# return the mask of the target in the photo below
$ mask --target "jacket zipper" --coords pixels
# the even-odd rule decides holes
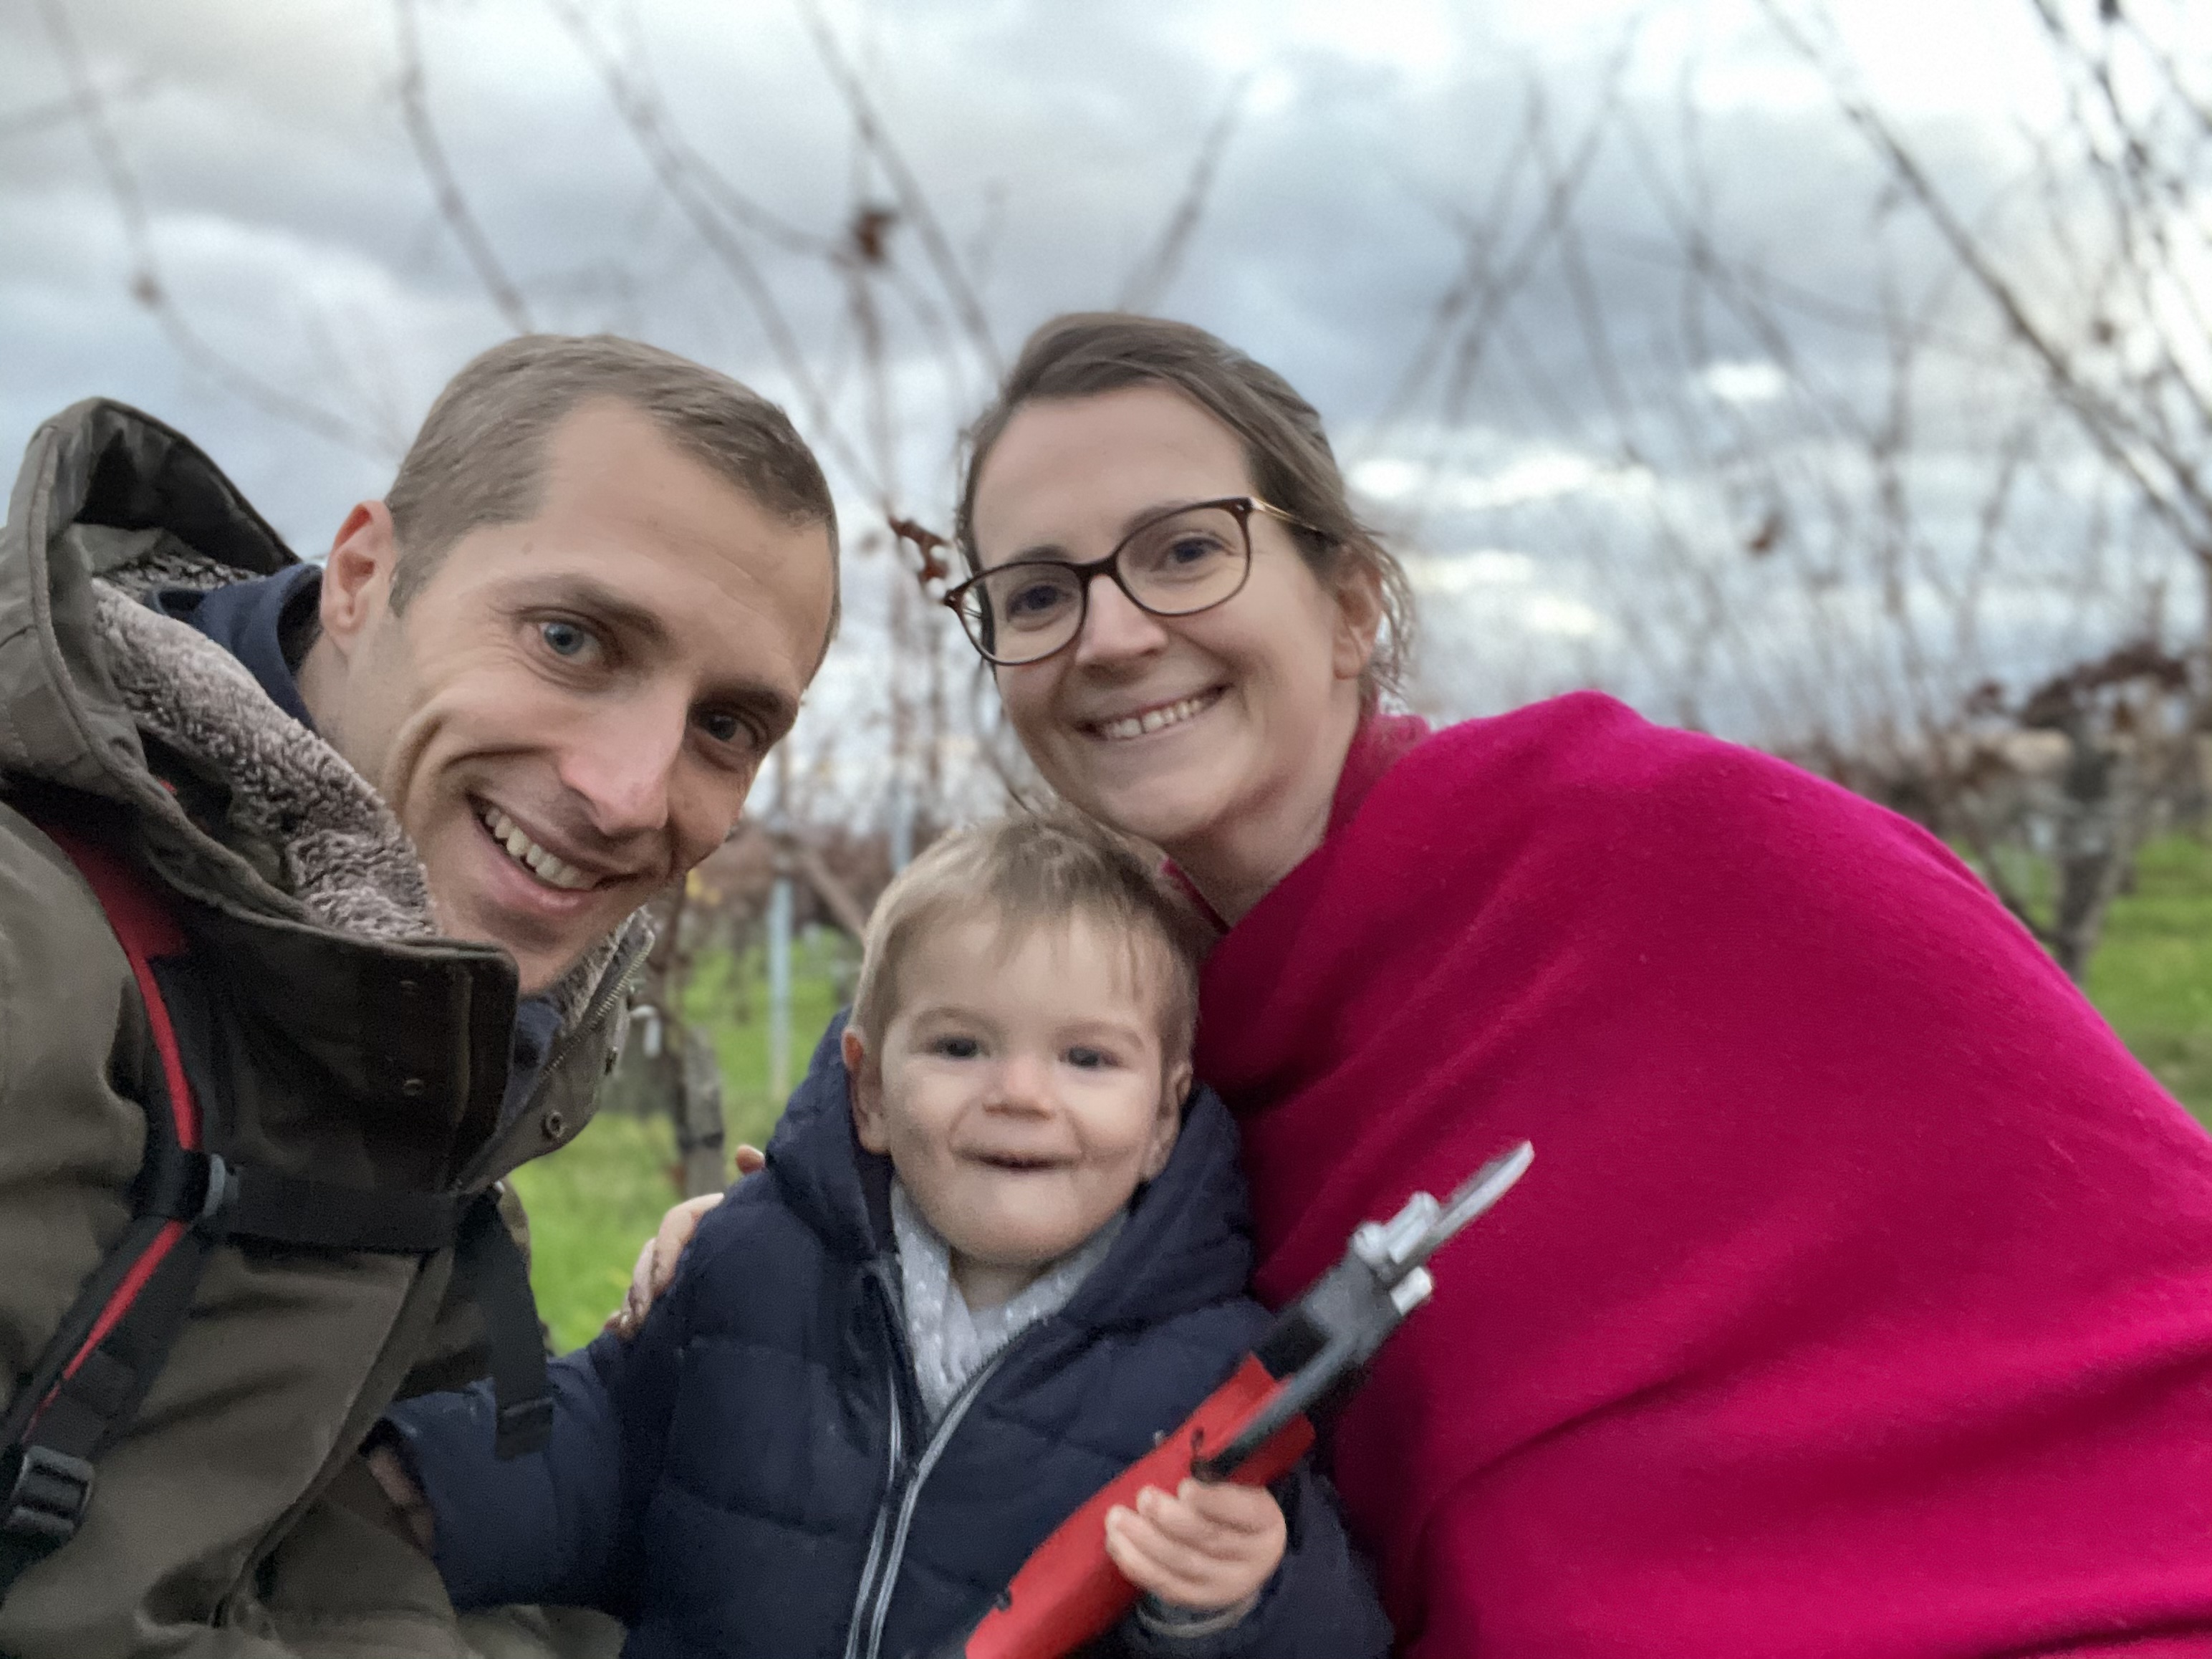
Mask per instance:
[[[882,1560],[885,1537],[903,1461],[903,1412],[899,1401],[899,1356],[895,1347],[887,1373],[891,1409],[884,1500],[878,1506],[854,1611],[849,1624],[844,1659],[857,1659],[862,1615],[867,1605]]]
[[[901,1308],[902,1297],[880,1256],[868,1264],[864,1273],[878,1300],[888,1338],[887,1401],[890,1410],[889,1455],[883,1498],[879,1502],[848,1627],[843,1659],[859,1659],[859,1644],[866,1614],[881,1565],[885,1538],[899,1492],[904,1460],[905,1413],[902,1386],[902,1372],[912,1369],[906,1352]]]
[[[895,1486],[884,1492],[883,1507],[876,1515],[876,1537],[883,1537],[883,1521],[898,1505],[898,1524],[891,1534],[891,1546],[872,1584],[866,1572],[860,1576],[860,1598],[854,1605],[851,1635],[845,1641],[845,1659],[878,1659],[883,1650],[883,1627],[891,1617],[891,1595],[898,1587],[898,1568],[907,1554],[907,1534],[914,1525],[914,1508],[922,1501],[922,1488],[955,1431],[988,1381],[1047,1321],[1038,1321],[991,1358],[945,1407],[945,1416],[931,1433],[903,1492]],[[867,1615],[867,1647],[853,1646],[872,1594],[876,1606]],[[905,1354],[905,1342],[894,1345],[894,1354]],[[899,1415],[894,1413],[894,1441]],[[877,1564],[872,1547],[868,1564]]]
[[[875,1590],[875,1604],[869,1620],[868,1639],[858,1659],[879,1659],[880,1645],[913,1518],[923,1485],[979,1392],[1029,1333],[1025,1332],[1010,1342],[969,1381],[947,1407],[944,1417],[925,1446],[899,1501],[897,1521]]]

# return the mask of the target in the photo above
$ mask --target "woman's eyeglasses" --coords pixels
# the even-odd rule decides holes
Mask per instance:
[[[1063,649],[1082,633],[1092,579],[1105,574],[1137,608],[1156,617],[1187,617],[1219,605],[1240,592],[1249,576],[1251,557],[1250,517],[1256,510],[1303,528],[1302,521],[1263,501],[1243,495],[1176,507],[1139,523],[1106,556],[1081,564],[1051,559],[1017,559],[986,570],[949,590],[942,602],[956,611],[975,647],[989,663],[1007,666],[1033,664]]]

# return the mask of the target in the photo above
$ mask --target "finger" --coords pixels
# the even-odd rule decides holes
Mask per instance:
[[[1143,1516],[1124,1507],[1109,1510],[1106,1526],[1108,1553],[1118,1570],[1135,1586],[1171,1603],[1196,1609],[1231,1604],[1239,1596],[1227,1594],[1218,1582],[1218,1565],[1197,1558],[1164,1535]]]
[[[1117,1507],[1109,1510],[1105,1524],[1105,1550],[1116,1570],[1138,1589],[1159,1595],[1152,1582],[1158,1572],[1147,1558],[1135,1551],[1128,1540],[1120,1518],[1130,1513],[1125,1509]]]
[[[424,1494],[396,1453],[388,1445],[378,1447],[368,1455],[368,1470],[419,1547],[427,1554],[435,1551],[435,1516]]]
[[[641,1248],[625,1296],[623,1312],[633,1316],[638,1310],[649,1303],[656,1293],[653,1288],[653,1278],[659,1239],[655,1236],[647,1238]]]
[[[765,1156],[759,1149],[750,1145],[740,1143],[735,1150],[734,1163],[737,1174],[740,1178],[757,1172],[765,1167]]]
[[[696,1231],[701,1218],[722,1200],[720,1194],[709,1194],[687,1200],[672,1208],[665,1216],[654,1241],[656,1248],[651,1274],[644,1288],[644,1299],[647,1304],[656,1299],[672,1280],[683,1251]]]
[[[1193,1478],[1182,1481],[1176,1496],[1202,1517],[1224,1528],[1262,1537],[1273,1531],[1282,1520],[1279,1504],[1267,1489],[1231,1482],[1204,1482]]]
[[[1140,1590],[1148,1590],[1160,1599],[1188,1608],[1200,1604],[1206,1588],[1201,1573],[1191,1573],[1188,1553],[1133,1509],[1114,1509],[1106,1513],[1106,1553],[1121,1575]]]
[[[1146,1488],[1138,1495],[1137,1513],[1176,1545],[1199,1557],[1218,1560],[1241,1560],[1253,1556],[1260,1541],[1256,1534],[1217,1522],[1183,1496],[1169,1494],[1156,1488]]]

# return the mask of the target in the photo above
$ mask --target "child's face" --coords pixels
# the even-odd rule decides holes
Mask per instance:
[[[1191,1067],[1164,1064],[1157,988],[1136,982],[1156,947],[1081,916],[1006,939],[996,917],[984,914],[938,929],[916,943],[897,969],[897,1006],[875,1055],[850,1027],[843,1037],[859,1138],[866,1149],[890,1156],[914,1203],[952,1248],[957,1265],[1006,1272],[1042,1268],[1081,1243],[1126,1205],[1139,1183],[1158,1174],[1172,1149]]]

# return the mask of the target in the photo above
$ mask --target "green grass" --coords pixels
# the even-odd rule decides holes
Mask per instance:
[[[2212,846],[2178,836],[2148,847],[2140,859],[2134,891],[2116,902],[2089,976],[2087,993],[2130,1048],[2193,1112],[2212,1122]],[[621,1297],[639,1247],[675,1197],[672,1139],[668,1123],[606,1114],[569,1148],[519,1170],[514,1179],[532,1218],[532,1278],[543,1313],[563,1347],[587,1341]],[[725,1109],[729,1139],[764,1145],[781,1104],[769,1092],[765,990],[757,951],[743,959],[724,952],[707,958],[688,990],[686,1012],[711,1030],[725,1079]],[[818,934],[802,941],[795,954],[791,1067],[794,1085],[835,1007],[849,967],[834,935]]]
[[[770,1091],[766,971],[757,949],[742,957],[726,951],[707,954],[695,970],[684,998],[685,1017],[712,1033],[724,1082],[724,1120],[729,1141],[763,1145],[782,1109],[783,1099]],[[794,944],[788,1085],[795,1086],[829,1021],[842,1004],[841,986],[848,976],[849,946],[840,934],[813,928]]]
[[[2191,836],[2172,836],[2147,847],[2138,860],[2134,891],[2117,900],[2109,916],[2101,947],[2091,963],[2086,989],[2124,1041],[2163,1084],[2202,1119],[2212,1123],[2212,848]]]
[[[666,1120],[603,1113],[568,1148],[519,1170],[513,1179],[532,1221],[532,1278],[541,1314],[563,1350],[588,1341],[621,1300],[640,1247],[678,1196],[672,1129]],[[760,952],[740,958],[726,951],[706,954],[686,988],[685,1013],[712,1034],[724,1081],[724,1118],[728,1142],[765,1146],[783,1103],[770,1091],[766,982]],[[849,969],[842,937],[817,929],[799,939],[794,950],[789,1083],[795,1087],[823,1031],[838,1006]]]
[[[670,1175],[675,1155],[671,1126],[665,1118],[646,1119],[603,1113],[568,1147],[518,1170],[513,1179],[531,1218],[531,1277],[541,1314],[563,1350],[579,1346],[597,1334],[605,1317],[619,1305],[640,1246],[678,1194]]]

